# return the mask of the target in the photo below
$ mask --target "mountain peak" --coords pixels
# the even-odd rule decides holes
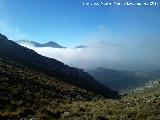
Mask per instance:
[[[56,42],[50,41],[46,43],[54,44],[58,44]]]
[[[45,47],[49,47],[58,48],[65,48],[55,42],[51,41],[48,42],[43,44]]]

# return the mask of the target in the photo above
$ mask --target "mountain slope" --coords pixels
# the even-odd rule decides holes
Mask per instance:
[[[76,86],[87,90],[97,94],[99,94],[105,97],[110,98],[116,98],[118,97],[118,93],[104,86],[93,79],[92,77],[82,70],[78,69],[79,68],[70,67],[54,59],[48,58],[40,55],[32,50],[29,49],[21,46],[12,41],[8,40],[6,36],[0,35],[0,57],[4,59],[5,60],[13,61],[20,64],[36,70],[43,73],[56,78],[65,82]]]
[[[56,119],[67,120],[65,119],[72,120],[76,119],[81,120],[85,119],[102,120],[114,120],[112,119],[121,120],[119,119],[126,120],[159,120],[160,102],[160,81],[149,82],[150,87],[144,87],[143,91],[134,91],[123,97],[119,100],[104,99],[84,90],[65,83],[60,81],[55,78],[51,77],[39,72],[21,65],[6,60],[0,59],[0,104],[0,119],[3,120],[10,120],[8,119],[14,120],[25,119],[52,120]]]
[[[20,45],[24,46],[28,46],[41,47],[46,47],[59,48],[66,48],[62,46],[61,46],[55,42],[52,41],[42,44],[32,41],[26,40],[20,40],[15,42],[18,43]]]
[[[12,119],[19,117],[17,116],[25,117],[28,115],[36,115],[37,112],[38,114],[40,109],[45,109],[49,105],[55,105],[59,102],[63,103],[63,102],[67,101],[69,102],[83,100],[89,100],[97,98],[97,96],[92,93],[88,92],[87,91],[74,86],[70,85],[58,80],[58,79],[51,77],[39,72],[21,65],[17,64],[13,62],[4,60],[0,58],[0,119],[7,119],[11,118]]]

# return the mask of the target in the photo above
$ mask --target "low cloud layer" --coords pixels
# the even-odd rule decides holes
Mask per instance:
[[[91,69],[99,67],[103,67],[115,69],[128,70],[140,70],[152,68],[152,69],[156,68],[156,69],[160,67],[160,56],[159,52],[160,50],[159,46],[158,46],[160,42],[158,41],[152,41],[140,42],[136,44],[128,44],[122,45],[108,42],[104,42],[100,41],[102,42],[94,42],[87,45],[87,48],[76,48],[78,49],[72,48],[67,48],[63,49],[59,48],[41,47],[37,47],[37,48],[31,45],[23,45],[30,48],[42,55],[52,58],[54,58],[71,66],[72,66],[84,69]]]

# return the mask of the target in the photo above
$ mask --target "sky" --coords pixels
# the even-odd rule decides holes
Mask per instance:
[[[67,52],[63,50],[62,51],[56,50],[56,54],[55,56],[55,52],[45,53],[40,50],[34,49],[40,53],[50,57],[55,57],[60,58],[61,62],[65,62],[68,64],[76,62],[77,64],[77,59],[73,60],[77,55],[81,62],[80,58],[84,56],[82,54],[86,52],[85,56],[90,56],[85,59],[87,65],[89,60],[96,60],[90,66],[97,63],[97,66],[103,66],[104,61],[108,60],[105,65],[111,67],[119,65],[123,67],[126,62],[134,64],[137,60],[142,61],[138,65],[144,63],[156,63],[160,60],[160,56],[158,55],[160,40],[160,12],[160,4],[155,6],[118,6],[114,5],[110,6],[98,6],[84,5],[87,3],[101,2],[105,3],[110,2],[121,2],[119,3],[132,2],[136,3],[139,2],[143,3],[146,2],[150,2],[150,0],[82,0],[0,0],[0,33],[4,34],[10,39],[15,41],[23,39],[34,41],[40,43],[45,43],[49,41],[54,41],[63,46],[70,48],[81,45],[98,46],[93,50],[83,50],[80,52],[77,50],[72,49]],[[103,43],[107,48],[109,44],[110,46],[115,48],[99,49],[100,48],[104,48]],[[117,63],[114,66],[111,62]],[[64,61],[64,56],[68,57]],[[80,67],[76,64],[75,64],[71,65]],[[158,3],[158,0],[152,0]],[[66,56],[67,53],[71,57]],[[106,57],[100,57],[100,55],[104,56]],[[94,59],[98,57],[100,59]]]
[[[130,40],[130,41],[149,38],[156,39],[157,35],[159,37],[160,20],[160,16],[159,12],[160,10],[160,6],[134,6],[136,7],[122,6],[123,7],[115,6],[107,7],[101,6],[97,7],[89,6],[84,6],[82,2],[88,2],[90,3],[95,2],[99,2],[99,0],[52,0],[0,0],[0,31],[7,36],[12,40],[27,39],[39,42],[40,43],[44,43],[48,41],[54,41],[62,45],[67,47],[74,46],[81,44],[85,44],[87,41],[98,40],[114,41],[118,42],[122,40]],[[150,0],[128,0],[130,1],[134,1],[141,2]],[[113,2],[114,0],[102,0],[102,2]],[[128,1],[126,0],[115,0],[120,2]]]

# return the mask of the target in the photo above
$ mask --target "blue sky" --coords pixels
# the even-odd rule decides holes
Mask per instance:
[[[133,6],[135,7],[124,6],[120,7],[116,6],[107,7],[101,6],[98,7],[84,6],[81,4],[86,0],[0,0],[0,32],[4,34],[10,38],[14,40],[25,39],[36,41],[40,43],[44,43],[48,41],[54,41],[64,46],[76,46],[80,44],[86,44],[86,42],[97,41],[107,41],[119,43],[131,42],[150,40],[159,40],[160,36],[160,4],[157,6]],[[87,0],[87,2],[98,2],[99,0]],[[126,0],[115,0],[118,1],[128,1]],[[139,0],[141,3],[145,0]],[[108,2],[107,0],[100,0],[103,1]],[[132,0],[133,1],[138,1],[138,0]],[[109,1],[115,1],[111,0]],[[146,0],[144,1],[150,1]]]

